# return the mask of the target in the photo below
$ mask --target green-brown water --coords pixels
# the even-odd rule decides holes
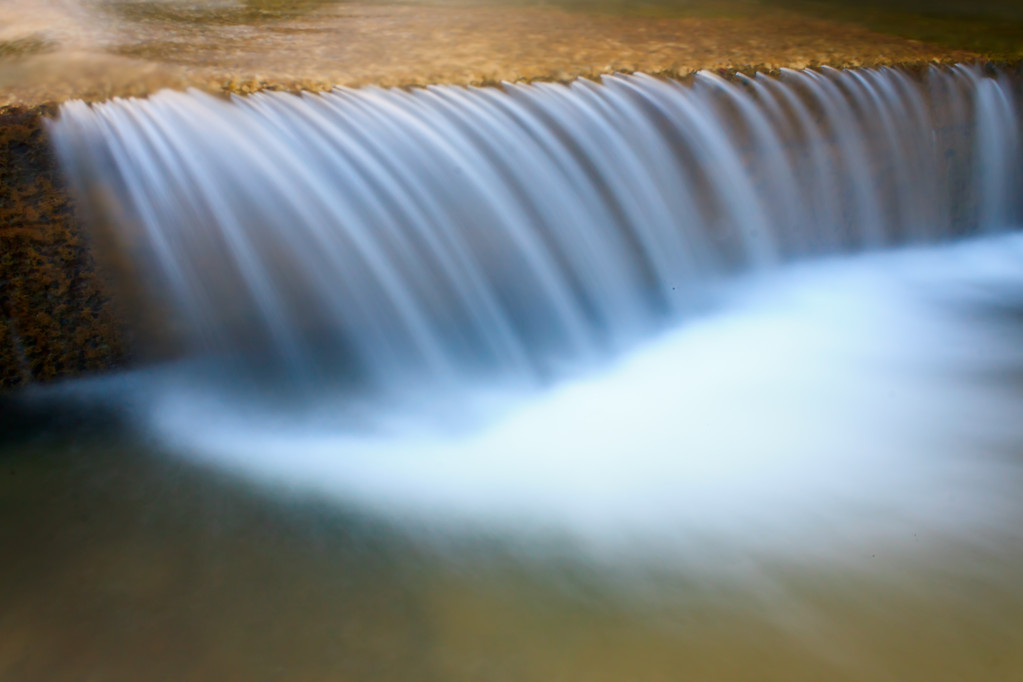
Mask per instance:
[[[932,2],[921,0],[855,0],[483,0],[428,0],[422,1],[378,0],[377,4],[421,6],[507,6],[561,8],[584,13],[603,13],[633,16],[706,18],[711,17],[751,20],[783,10],[807,17],[826,19],[864,27],[877,32],[942,45],[951,49],[968,50],[999,58],[1013,59],[1023,55],[1023,8],[1014,0],[988,0],[982,3],[951,0]],[[289,2],[278,0],[246,0],[236,3],[216,3],[136,2],[116,0],[98,5],[132,20],[202,23],[252,23],[294,18],[329,5],[346,4],[339,0],[304,0]]]
[[[0,679],[24,682],[60,681],[386,680],[709,680],[1012,680],[1023,672],[1023,601],[1015,587],[1023,570],[1019,547],[991,555],[988,576],[959,577],[951,564],[962,560],[966,548],[947,547],[920,563],[878,554],[858,571],[779,565],[743,582],[704,583],[662,573],[599,569],[572,555],[526,558],[484,541],[439,551],[426,542],[333,506],[268,494],[163,456],[154,445],[111,429],[75,427],[5,441],[0,466]],[[906,544],[934,541],[914,535]]]
[[[846,358],[878,388],[870,402],[896,400],[884,410],[911,417],[901,432],[885,429],[871,408],[833,416],[825,438],[837,447],[858,423],[861,443],[885,446],[924,427],[944,436],[931,454],[936,461],[974,451],[957,485],[931,484],[942,509],[1008,508],[1005,514],[963,516],[964,530],[895,508],[887,534],[842,537],[842,523],[859,507],[832,498],[806,508],[820,528],[772,558],[742,551],[715,557],[709,573],[684,552],[679,563],[647,545],[630,554],[627,541],[611,556],[576,549],[572,543],[472,530],[386,521],[353,502],[310,494],[307,486],[257,486],[180,456],[142,426],[150,396],[167,388],[143,374],[18,394],[0,401],[0,680],[23,682],[367,681],[514,682],[661,680],[810,682],[820,680],[1005,682],[1023,677],[1023,550],[1013,529],[1019,460],[997,442],[1018,442],[1015,429],[996,416],[1019,401],[1019,355],[996,349],[976,358],[968,348],[991,349],[985,338],[1007,342],[1020,334],[1016,291],[981,280],[962,289],[972,297],[940,310],[947,334],[921,347],[922,364],[904,360],[897,367]],[[856,383],[840,364],[831,364],[832,389],[775,387],[782,414],[842,401]],[[851,489],[852,499],[882,494],[889,473],[906,466],[926,477],[926,463],[905,464],[896,448],[889,467],[867,460]],[[912,414],[927,399],[906,389],[918,381],[942,404],[951,399],[964,423]],[[676,456],[699,459],[707,454],[691,447],[702,427],[695,421],[680,430]],[[795,436],[767,428],[749,438],[767,447]],[[200,434],[223,418],[199,409],[191,426]],[[1003,485],[972,476],[1002,461]],[[308,458],[311,439],[295,438],[292,454],[297,464]],[[542,479],[545,467],[523,452],[526,469]],[[756,545],[757,523],[750,518],[741,542]],[[789,481],[798,499],[813,478]],[[953,330],[973,327],[979,334],[973,344]],[[636,466],[657,454],[636,448]],[[765,342],[761,364],[778,364]],[[722,511],[706,500],[707,523]],[[954,443],[969,433],[973,449]],[[758,392],[755,378],[737,384]],[[339,447],[333,457],[357,457]],[[749,415],[733,415],[741,428]],[[408,454],[430,457],[426,448]]]

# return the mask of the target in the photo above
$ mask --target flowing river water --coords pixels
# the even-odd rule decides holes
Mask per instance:
[[[797,71],[728,83],[706,72],[687,85],[640,76],[503,89],[345,90],[305,96],[270,94],[224,100],[193,92],[65,107],[49,129],[70,178],[113,243],[132,258],[142,296],[167,315],[181,359],[111,376],[31,389],[7,399],[0,476],[0,678],[16,680],[676,680],[1008,680],[1023,675],[1023,506],[1018,499],[1023,476],[1023,256],[1018,91],[1010,75],[962,66],[913,75],[893,70]]]

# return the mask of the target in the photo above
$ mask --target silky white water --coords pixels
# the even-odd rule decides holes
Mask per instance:
[[[407,392],[400,401],[358,401],[339,396],[293,411],[217,391],[185,374],[157,387],[144,419],[161,441],[192,458],[286,490],[312,493],[385,516],[416,533],[498,535],[514,542],[557,541],[614,562],[646,562],[723,572],[769,560],[862,562],[878,551],[910,555],[951,542],[989,550],[1019,538],[1023,395],[1023,240],[1011,235],[965,244],[822,262],[740,282],[730,289],[720,309],[669,331],[600,368],[540,391],[490,385],[441,394]]]
[[[509,85],[502,89],[360,90],[298,96],[269,93],[227,101],[194,92],[64,107],[50,131],[74,185],[149,276],[147,284],[176,317],[190,360],[146,378],[137,394],[140,424],[172,451],[284,490],[320,496],[436,537],[497,536],[516,544],[575,547],[617,563],[650,562],[720,574],[775,559],[861,564],[881,550],[915,558],[954,545],[964,566],[970,553],[1018,542],[1023,400],[1023,244],[1013,231],[1022,213],[1018,97],[1011,77],[964,66],[932,70],[922,80],[895,70],[807,71],[729,82],[705,72],[690,87],[638,75],[561,85]]]

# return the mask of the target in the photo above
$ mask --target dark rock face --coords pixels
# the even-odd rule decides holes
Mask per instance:
[[[43,117],[53,112],[46,106],[29,108],[12,107],[0,108],[0,388],[106,369],[122,363],[126,357],[126,344],[119,316],[114,312],[107,283],[102,279],[59,173],[57,163],[43,131]]]

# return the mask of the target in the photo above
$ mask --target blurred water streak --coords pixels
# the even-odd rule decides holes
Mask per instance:
[[[282,378],[317,383],[332,374],[353,375],[380,388],[413,380],[454,386],[476,374],[555,377],[565,365],[611,356],[706,303],[706,288],[723,277],[800,258],[925,243],[1003,229],[1019,218],[1021,177],[1017,91],[1006,74],[986,78],[976,68],[931,69],[921,82],[897,70],[803,71],[730,83],[706,71],[690,86],[640,75],[606,77],[603,83],[508,85],[504,89],[440,87],[404,91],[371,88],[298,96],[270,92],[226,101],[194,91],[97,104],[67,103],[50,131],[78,194],[116,224],[118,239],[187,324],[191,345],[202,352],[253,354],[262,369],[280,368]]]
[[[0,580],[19,589],[0,593],[0,672],[58,681],[89,670],[127,681],[149,667],[168,679],[548,679],[1007,680],[1021,674],[1023,479],[1023,257],[1018,92],[1007,74],[935,68],[922,79],[895,70],[807,71],[728,82],[704,72],[690,86],[641,76],[491,89],[359,90],[298,97],[271,93],[226,101],[192,92],[66,107],[50,130],[73,181],[187,328],[191,354],[176,364],[24,394],[25,404],[108,407],[137,435],[127,442],[100,437],[82,453],[67,445],[20,445],[1,481],[16,523],[0,536]],[[54,653],[83,640],[88,651],[65,660]]]

